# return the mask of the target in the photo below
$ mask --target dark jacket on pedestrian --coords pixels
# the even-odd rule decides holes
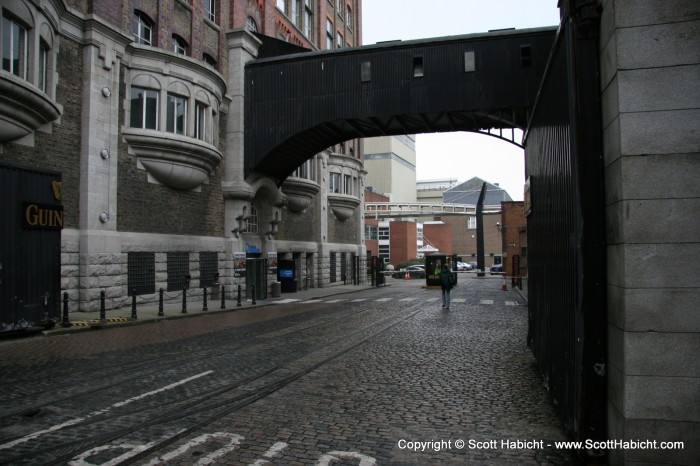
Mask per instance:
[[[443,268],[440,274],[440,284],[442,289],[445,290],[450,290],[452,287],[452,274],[450,270],[446,267],[443,267]]]

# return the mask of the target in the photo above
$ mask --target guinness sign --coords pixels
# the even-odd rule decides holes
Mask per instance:
[[[59,205],[53,205],[25,202],[22,208],[22,222],[23,228],[28,229],[59,230],[63,229],[63,206]]]

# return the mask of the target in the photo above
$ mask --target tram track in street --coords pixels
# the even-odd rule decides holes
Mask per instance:
[[[308,352],[300,355],[294,354],[268,369],[253,375],[198,394],[194,400],[190,393],[176,400],[169,400],[169,409],[154,416],[153,412],[163,406],[149,406],[125,412],[102,413],[84,421],[69,425],[65,429],[90,430],[92,435],[44,448],[34,449],[26,453],[6,458],[0,457],[0,461],[16,463],[28,460],[33,465],[32,458],[43,457],[40,464],[60,464],[85,451],[145,430],[163,430],[165,425],[171,425],[168,431],[174,433],[139,453],[139,458],[162,448],[222,417],[232,413],[271,394],[321,366],[330,362],[418,313],[422,309],[419,302],[410,307],[403,303],[393,307],[391,315],[378,320],[373,320],[368,325],[355,327],[349,332],[328,342],[313,346]],[[258,334],[238,342],[236,346],[239,350],[248,349],[255,345],[254,340],[261,344],[288,341],[290,336],[299,336],[306,331],[317,330],[325,325],[330,326],[337,336],[337,322],[342,320],[348,326],[355,325],[349,321],[372,312],[368,309],[361,309],[349,315],[342,312],[336,317],[312,324],[305,322],[296,325],[300,328],[286,332],[275,331]],[[113,423],[118,420],[121,424],[131,420],[131,424],[100,434],[94,434],[94,430],[103,425]],[[223,351],[205,352],[190,359],[196,359],[229,353],[230,348]],[[266,339],[268,333],[278,333]]]

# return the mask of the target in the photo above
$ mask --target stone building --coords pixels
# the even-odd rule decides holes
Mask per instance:
[[[62,174],[63,229],[61,235],[61,287],[77,304],[70,309],[95,310],[101,290],[106,292],[108,308],[123,305],[133,292],[143,301],[155,300],[157,289],[164,288],[167,298],[189,286],[193,294],[202,294],[202,286],[247,284],[233,261],[260,258],[295,260],[300,286],[330,286],[357,257],[364,258],[361,217],[363,192],[362,146],[360,140],[348,141],[319,153],[297,169],[280,188],[270,179],[254,173],[243,177],[243,73],[245,63],[263,53],[348,47],[361,44],[361,0],[271,0],[259,1],[127,0],[120,3],[88,0],[1,0],[3,60],[0,78],[0,162],[57,171]]]

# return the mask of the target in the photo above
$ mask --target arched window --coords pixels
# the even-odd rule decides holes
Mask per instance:
[[[186,41],[180,36],[176,34],[173,34],[172,37],[171,49],[176,53],[186,55],[187,53],[188,45]]]
[[[143,12],[135,10],[132,25],[134,40],[136,43],[149,46],[153,45],[152,40],[152,33],[154,22]]]
[[[217,63],[213,56],[210,55],[206,53],[204,53],[203,56],[203,61],[209,65],[214,68],[216,68],[217,64]]]
[[[257,23],[253,17],[248,16],[246,20],[246,29],[251,32],[258,32],[258,28]]]

